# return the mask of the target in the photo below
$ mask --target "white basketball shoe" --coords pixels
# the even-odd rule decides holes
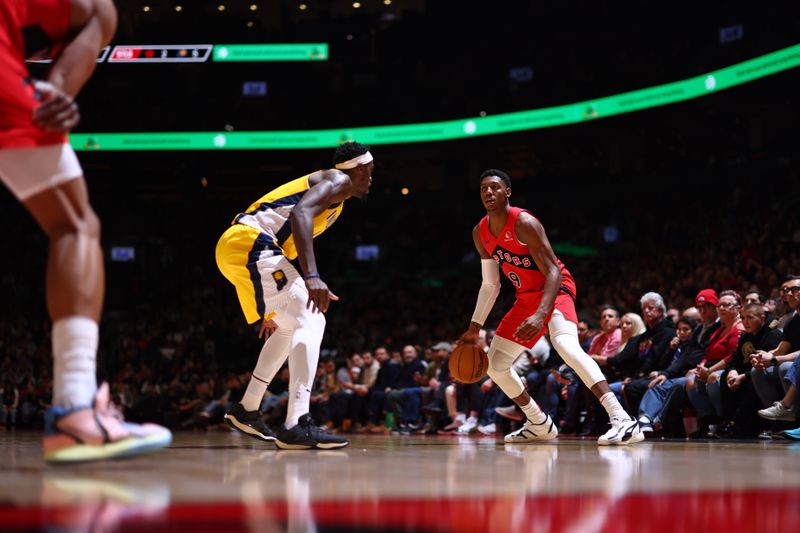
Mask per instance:
[[[554,439],[558,436],[558,432],[550,416],[547,414],[545,420],[537,425],[528,419],[521,428],[509,434],[504,437],[504,442],[509,443],[528,443],[545,441]]]

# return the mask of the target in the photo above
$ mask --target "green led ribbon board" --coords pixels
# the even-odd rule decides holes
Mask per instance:
[[[269,44],[235,45],[218,44],[214,46],[213,55],[213,62],[254,62],[277,61],[324,61],[328,59],[329,52],[327,43],[305,43],[301,44]]]
[[[689,79],[586,101],[547,108],[438,122],[317,130],[217,132],[119,133],[77,133],[70,136],[71,145],[78,151],[117,150],[238,150],[309,149],[332,148],[345,141],[355,139],[363,143],[379,145],[450,140],[515,132],[578,123],[697,98],[797,67],[800,63],[800,43],[772,53]],[[215,59],[219,49],[215,46]]]

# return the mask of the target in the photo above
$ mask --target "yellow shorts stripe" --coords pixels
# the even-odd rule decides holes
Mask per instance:
[[[271,239],[268,244],[260,231],[252,227],[240,224],[234,224],[225,231],[219,240],[216,249],[216,259],[217,265],[222,274],[234,285],[240,305],[248,323],[253,323],[263,318],[268,320],[274,316],[274,312],[267,313],[264,307],[263,287],[257,269],[254,265],[261,250],[275,246],[276,251],[281,252]],[[253,268],[248,268],[249,263]]]

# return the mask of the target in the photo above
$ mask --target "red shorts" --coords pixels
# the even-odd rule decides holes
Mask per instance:
[[[29,80],[29,73],[25,63],[25,44],[36,46],[31,42],[24,42],[20,28],[32,26],[38,27],[48,34],[53,41],[50,52],[55,54],[69,28],[70,4],[69,0],[29,0],[22,2],[15,0],[0,0],[0,16],[6,24],[0,26],[0,148],[26,148],[49,145],[61,145],[67,140],[64,135],[43,130],[34,123],[32,115],[40,103],[37,99],[32,85]]]
[[[23,61],[18,58],[14,58],[8,50],[0,47],[0,148],[27,148],[48,145],[62,145],[66,140],[66,136],[41,129],[33,120],[33,111],[38,107],[39,103],[34,94],[33,86],[27,81],[28,73]]]
[[[578,318],[574,300],[567,292],[561,290],[556,297],[554,304],[554,308],[550,310],[545,320],[544,327],[538,332],[534,338],[524,342],[515,339],[514,334],[523,321],[535,313],[538,309],[544,292],[532,292],[518,293],[515,303],[501,321],[496,331],[496,335],[524,346],[530,350],[544,334],[554,309],[558,309],[566,319],[577,324]]]

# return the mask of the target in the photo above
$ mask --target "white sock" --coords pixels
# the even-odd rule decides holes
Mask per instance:
[[[285,426],[288,430],[297,425],[300,417],[308,413],[311,388],[301,384],[296,381],[291,384],[289,393],[290,397],[287,409],[287,415]]]
[[[623,420],[631,419],[625,410],[624,410],[613,392],[609,391],[601,396],[600,402],[607,412],[610,419],[611,418],[617,418]]]
[[[289,353],[293,330],[279,329],[265,343],[260,352],[258,360],[241,403],[247,412],[259,409],[268,385],[283,365]]]
[[[269,383],[261,380],[253,374],[247,388],[241,401],[242,405],[246,411],[252,411],[259,410],[260,406]]]
[[[546,415],[539,407],[533,399],[530,399],[529,404],[521,408],[527,419],[536,424],[540,424],[546,420]]]
[[[52,344],[54,360],[53,393],[53,406],[71,408],[92,406],[97,389],[96,372],[96,355],[98,343],[98,324],[93,320],[86,317],[74,316],[61,319],[55,322],[52,329]]]

